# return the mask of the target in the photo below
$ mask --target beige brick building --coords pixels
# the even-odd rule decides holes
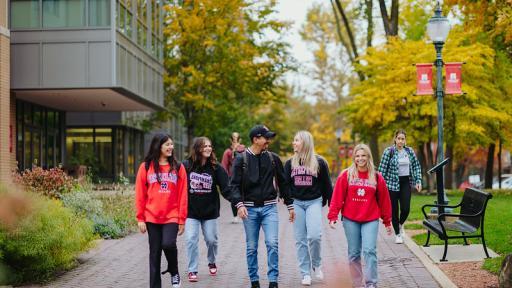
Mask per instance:
[[[11,100],[10,91],[10,32],[8,28],[8,0],[0,0],[0,181],[5,182],[9,181],[11,171],[15,166],[15,161],[16,157],[15,150],[15,143],[14,135],[16,135],[14,130],[15,128],[14,122],[15,112],[14,104]]]

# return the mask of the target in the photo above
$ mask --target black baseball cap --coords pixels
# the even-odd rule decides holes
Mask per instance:
[[[266,126],[262,125],[256,125],[250,130],[249,135],[251,142],[254,137],[260,137],[262,136],[268,139],[272,138],[276,136],[276,133],[269,130]]]

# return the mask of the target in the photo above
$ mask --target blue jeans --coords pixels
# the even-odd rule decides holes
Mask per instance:
[[[310,275],[311,268],[317,268],[321,266],[321,247],[322,225],[322,197],[311,200],[302,200],[294,199],[294,207],[295,213],[294,230],[298,260],[301,273],[302,276]]]
[[[208,263],[215,263],[218,247],[217,219],[204,220],[200,220],[189,218],[186,219],[185,230],[186,240],[188,259],[188,272],[198,272],[198,251],[199,231],[201,227],[206,244]]]
[[[376,245],[379,221],[377,220],[369,222],[355,222],[345,218],[344,217],[343,224],[348,244],[348,250],[349,266],[353,284],[356,287],[372,284],[376,285],[378,280],[377,263],[377,256]],[[365,263],[364,276],[365,281],[363,285],[363,275],[361,265],[361,247]]]
[[[261,207],[247,207],[248,213],[248,217],[243,222],[246,235],[246,253],[249,276],[251,281],[259,281],[258,268],[258,251],[257,253],[260,228],[263,228],[265,238],[265,242],[267,250],[268,268],[267,278],[269,282],[277,282],[278,278],[278,236],[279,232],[277,204],[273,204]]]

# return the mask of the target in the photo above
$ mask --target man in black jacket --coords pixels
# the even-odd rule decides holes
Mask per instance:
[[[249,134],[251,141],[251,146],[237,156],[234,162],[231,182],[232,202],[238,209],[238,216],[243,219],[246,236],[246,249],[248,270],[252,288],[259,288],[258,262],[257,253],[259,234],[260,229],[263,228],[267,248],[269,288],[278,288],[278,228],[279,228],[277,207],[278,197],[282,198],[289,211],[289,221],[293,222],[295,215],[293,208],[293,201],[289,193],[289,187],[285,180],[282,162],[275,153],[266,151],[271,140],[276,134],[263,125],[257,125],[252,128]]]

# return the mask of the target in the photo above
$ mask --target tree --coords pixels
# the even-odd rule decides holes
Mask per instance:
[[[413,63],[428,62],[435,57],[433,48],[421,41],[399,40],[390,38],[387,44],[367,50],[367,54],[361,58],[368,64],[359,67],[368,78],[352,89],[354,97],[344,111],[357,132],[368,133],[365,129],[378,124],[385,128],[381,136],[392,140],[392,131],[407,122],[407,129],[412,132],[408,138],[409,142],[418,143],[420,147],[432,142],[436,134],[433,123],[437,112],[434,98],[423,96],[413,96],[416,78]],[[446,95],[445,102],[446,123],[453,123],[453,128],[446,126],[447,134],[453,137],[445,139],[454,143],[461,142],[479,145],[495,141],[489,133],[495,123],[510,123],[512,117],[499,107],[506,104],[495,81],[496,66],[494,50],[490,47],[481,43],[468,41],[474,35],[470,32],[463,32],[461,27],[455,27],[451,33],[446,44],[444,61],[467,61],[463,68],[463,89],[468,94],[460,95]],[[433,163],[433,154],[426,149],[420,149],[421,157],[428,163]]]
[[[282,41],[280,34],[286,30],[289,25],[271,18],[275,7],[275,1],[266,1],[252,2],[244,0],[212,0],[192,1],[188,0],[179,5],[168,4],[164,30],[166,41],[164,64],[167,72],[165,79],[166,105],[169,111],[182,114],[187,131],[188,142],[190,146],[195,135],[209,135],[216,144],[224,141],[232,130],[248,130],[256,118],[254,113],[263,105],[279,100],[274,89],[279,78],[290,68],[287,50],[288,44]],[[268,39],[263,35],[269,31],[277,35],[274,39]]]

